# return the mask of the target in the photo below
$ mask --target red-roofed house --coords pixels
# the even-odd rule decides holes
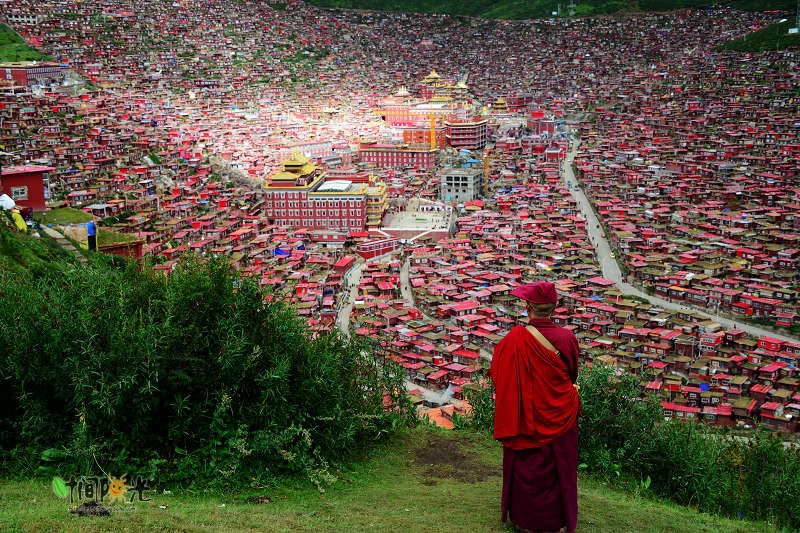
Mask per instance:
[[[783,343],[782,339],[779,339],[767,336],[764,336],[758,339],[758,347],[771,351],[780,351]]]
[[[665,417],[674,417],[680,419],[692,420],[697,418],[701,411],[700,408],[672,402],[661,402]]]
[[[792,417],[787,418],[784,414],[784,405],[777,402],[766,402],[760,406],[761,421],[767,426],[773,429],[780,430],[787,430]]]
[[[729,404],[722,404],[715,406],[707,406],[703,408],[702,415],[704,420],[714,425],[721,426],[734,426],[736,422],[733,416],[733,406]]]
[[[49,187],[49,173],[57,169],[51,167],[27,165],[20,166],[4,167],[0,176],[0,193],[6,194],[13,199],[18,207],[29,207],[36,211],[46,211],[46,203],[50,196]]]

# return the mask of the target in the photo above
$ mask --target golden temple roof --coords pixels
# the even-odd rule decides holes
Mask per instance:
[[[312,176],[313,182],[313,175],[318,168],[311,158],[296,150],[292,152],[292,158],[283,162],[283,169],[272,174],[268,179],[265,185],[266,187],[273,186],[279,186],[284,187],[289,183],[293,183],[303,176]]]
[[[440,78],[439,74],[434,70],[433,70],[421,81],[425,82],[429,82],[438,81]]]

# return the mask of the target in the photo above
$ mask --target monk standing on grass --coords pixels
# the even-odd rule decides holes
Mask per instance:
[[[578,413],[580,409],[576,382],[578,370],[578,341],[572,332],[555,324],[549,318],[559,300],[554,283],[540,281],[516,287],[510,294],[526,301],[529,326],[517,325],[496,345],[490,371],[496,392],[495,403],[494,437],[503,443],[503,481],[501,501],[502,522],[510,519],[518,531],[545,532],[573,532],[577,524]]]

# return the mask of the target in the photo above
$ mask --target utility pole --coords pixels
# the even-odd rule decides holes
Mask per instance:
[[[796,12],[796,17],[795,26],[791,28],[789,28],[788,33],[791,34],[795,34],[800,33],[800,0],[798,0]]]
[[[796,33],[800,32],[800,0],[798,0],[798,2],[796,12],[796,20],[795,27],[791,29],[790,28],[790,33]]]

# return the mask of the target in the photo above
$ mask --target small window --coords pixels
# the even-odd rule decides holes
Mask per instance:
[[[28,200],[28,186],[20,186],[18,187],[11,187],[10,190],[11,194],[10,195],[13,200],[17,201],[24,200]]]

